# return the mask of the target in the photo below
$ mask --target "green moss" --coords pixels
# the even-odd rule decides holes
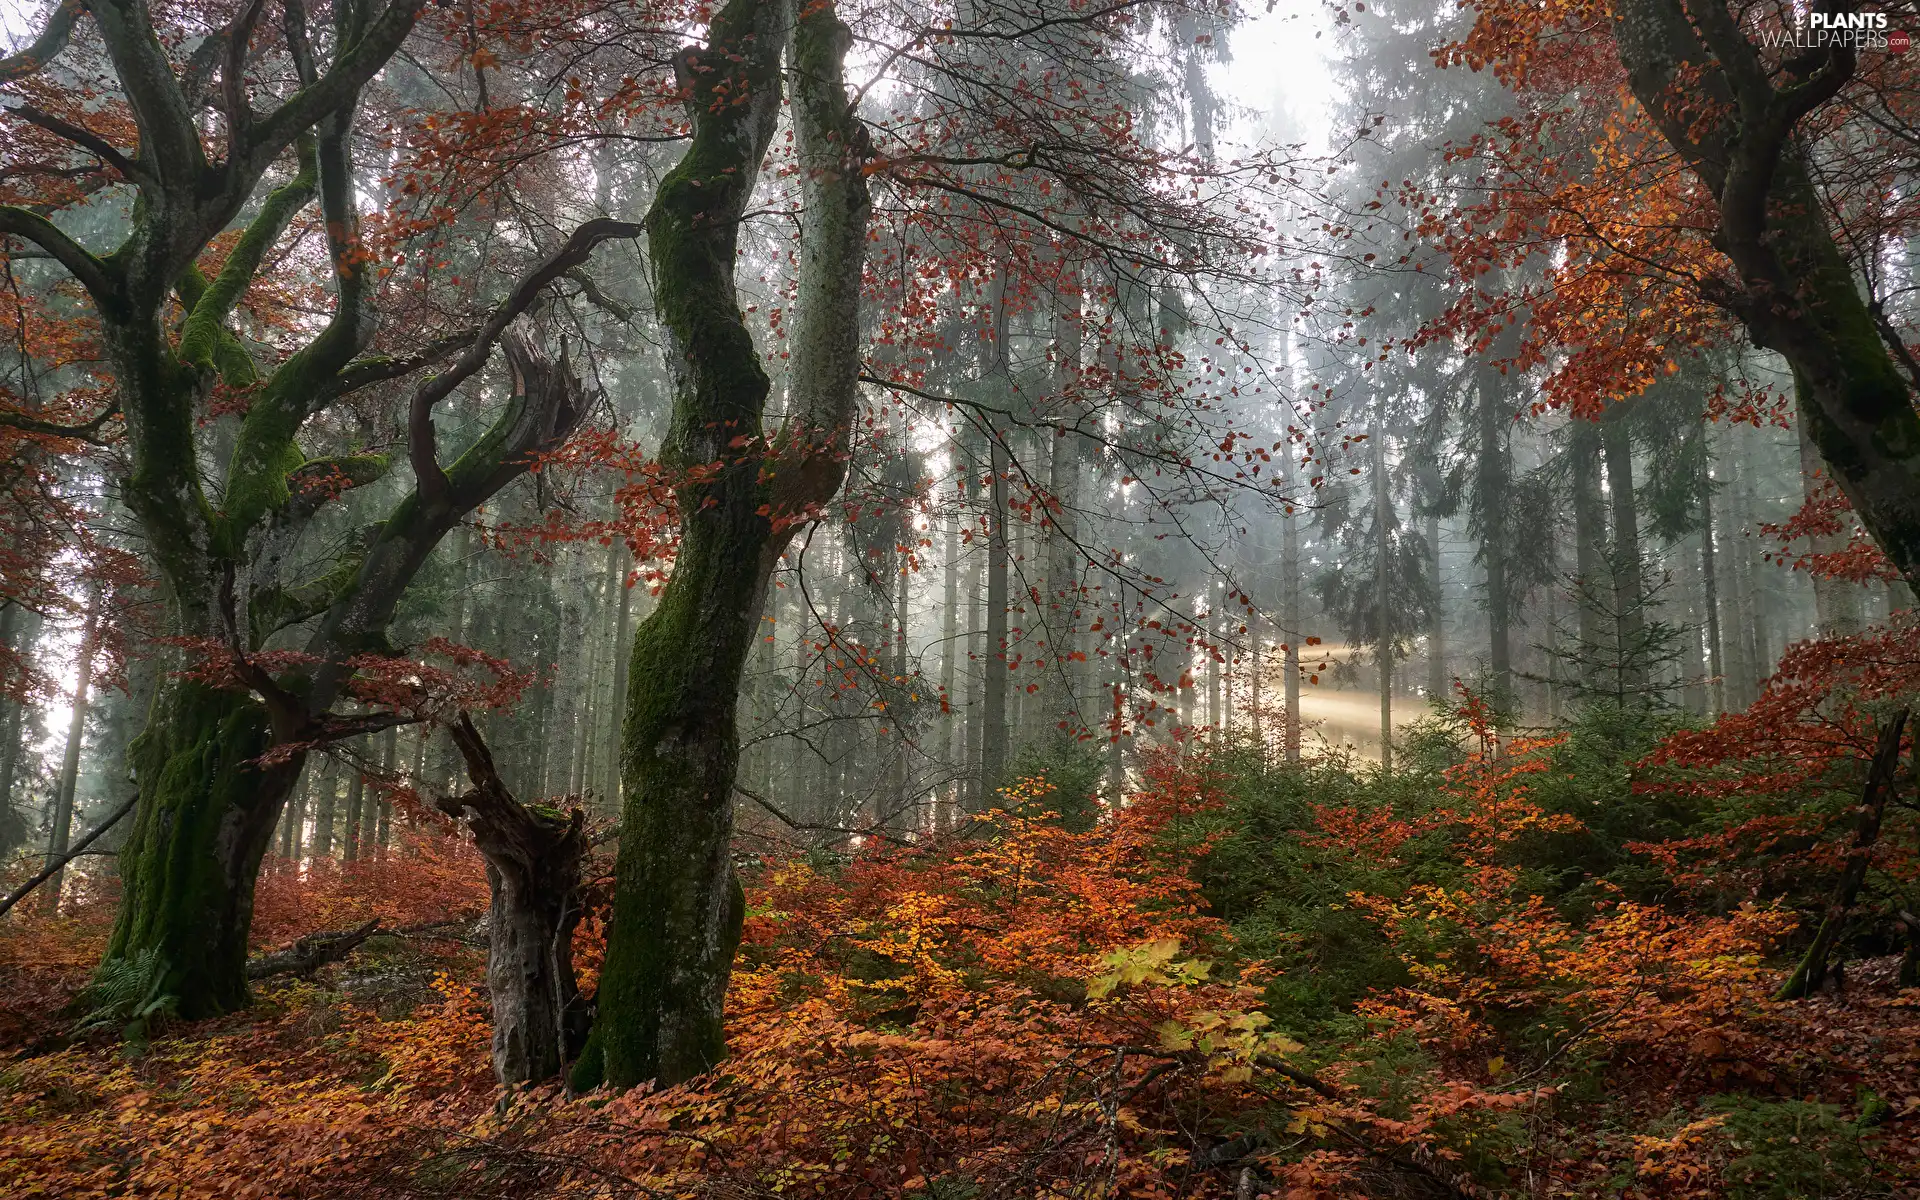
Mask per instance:
[[[313,199],[318,179],[318,162],[313,141],[307,137],[300,144],[301,169],[289,183],[269,193],[258,212],[226,260],[219,275],[189,301],[192,307],[182,330],[178,353],[181,363],[209,369],[221,366],[221,373],[230,385],[237,383],[229,368],[238,368],[234,351],[244,358],[245,353],[225,330],[226,319],[257,273],[263,259],[297,212]],[[245,358],[245,373],[250,376],[253,370],[250,358]],[[219,364],[216,357],[228,360],[226,365]]]
[[[129,749],[140,798],[132,831],[119,857],[124,895],[102,969],[111,974],[114,964],[144,958],[154,962],[154,994],[171,997],[180,1016],[196,1019],[238,1009],[248,1003],[245,964],[255,876],[290,774],[286,767],[269,776],[252,765],[270,742],[264,707],[250,698],[182,680],[170,684],[156,700],[147,728]]]

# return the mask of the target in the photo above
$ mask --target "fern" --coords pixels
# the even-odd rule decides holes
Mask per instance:
[[[109,959],[98,968],[86,994],[91,1008],[75,1027],[74,1034],[80,1036],[116,1025],[122,1026],[122,1037],[137,1046],[144,1044],[152,1027],[176,1013],[178,998],[163,991],[169,970],[157,948],[149,948],[125,957]]]

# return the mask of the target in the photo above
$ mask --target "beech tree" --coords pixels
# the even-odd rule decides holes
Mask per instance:
[[[1868,50],[1838,35],[1804,52],[1789,36],[1801,10],[1786,4],[1737,5],[1659,0],[1554,8],[1481,0],[1472,32],[1437,53],[1442,61],[1491,68],[1523,99],[1523,116],[1479,137],[1469,149],[1500,165],[1501,181],[1484,204],[1468,208],[1450,244],[1470,280],[1490,261],[1517,261],[1560,242],[1568,256],[1551,270],[1553,288],[1522,296],[1486,291],[1459,306],[1460,328],[1526,311],[1536,340],[1520,361],[1543,362],[1562,346],[1548,389],[1555,399],[1582,405],[1633,395],[1689,350],[1724,342],[1736,329],[1789,364],[1798,419],[1856,515],[1910,586],[1920,576],[1920,424],[1913,357],[1897,328],[1878,258],[1885,246],[1908,236],[1914,216],[1899,194],[1914,128],[1908,101],[1912,67],[1905,55]],[[1595,93],[1618,98],[1620,107],[1590,103]],[[1845,4],[1819,10],[1840,14],[1859,11]]]
[[[61,439],[114,440],[126,467],[118,489],[140,528],[166,602],[168,631],[189,660],[163,684],[131,756],[141,798],[119,863],[126,891],[106,958],[134,965],[183,1017],[209,1016],[247,1003],[245,960],[255,875],[307,749],[407,718],[392,712],[335,713],[355,688],[358,656],[389,652],[384,634],[400,598],[434,546],[466,514],[527,470],[533,454],[561,442],[585,414],[584,396],[566,361],[533,332],[509,342],[513,392],[484,433],[448,463],[434,438],[435,407],[484,367],[507,329],[602,240],[639,232],[619,222],[589,223],[531,269],[473,328],[377,353],[379,275],[361,230],[362,180],[353,153],[357,109],[371,83],[415,29],[422,3],[340,0],[317,26],[300,0],[285,0],[276,32],[262,3],[250,3],[200,37],[184,39],[140,0],[58,5],[37,41],[0,67],[0,78],[22,89],[6,118],[31,128],[44,195],[0,206],[0,231],[55,261],[79,289],[106,368],[99,410],[61,425],[21,412],[0,413],[0,423]],[[384,453],[309,454],[301,447],[319,417],[354,396],[452,359],[406,398],[410,488],[361,544],[315,579],[296,577],[292,548],[304,528],[345,493],[380,480],[393,466]],[[235,306],[271,273],[284,236],[318,203],[332,309],[315,329],[293,328],[271,345],[250,345],[234,332]],[[126,200],[128,215],[110,248],[90,248],[53,218],[104,193]],[[100,106],[61,66],[81,51],[97,52],[114,89]],[[229,447],[213,442],[206,413],[218,397],[242,412]],[[306,631],[293,659],[257,655],[275,633],[299,625]]]

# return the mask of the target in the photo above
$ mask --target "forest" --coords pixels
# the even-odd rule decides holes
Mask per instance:
[[[1920,263],[1920,6],[1828,0],[5,0],[0,11],[0,1187],[5,1198],[1149,1198],[1205,1200],[1906,1197],[1920,1182]]]

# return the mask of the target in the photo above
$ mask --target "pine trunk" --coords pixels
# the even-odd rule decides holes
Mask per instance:
[[[50,866],[64,858],[68,848],[77,786],[79,765],[91,695],[94,650],[98,627],[98,597],[96,592],[90,598],[82,634],[71,714],[61,771],[58,778],[51,816],[47,859]],[[63,865],[44,883],[43,902],[47,913],[58,912],[65,872]]]
[[[1626,419],[1629,410],[1627,404],[1615,404],[1601,426],[1612,519],[1611,557],[1614,576],[1614,613],[1617,681],[1614,689],[1623,702],[1630,697],[1645,698],[1651,685],[1645,655],[1646,603],[1632,457],[1632,441]]]
[[[1497,381],[1501,378],[1496,371],[1483,367],[1477,386],[1481,551],[1485,575],[1489,638],[1490,684],[1496,709],[1509,712],[1517,702],[1513,687],[1511,590],[1508,579],[1508,544],[1507,513],[1510,502],[1511,461],[1507,441],[1507,430]]]

